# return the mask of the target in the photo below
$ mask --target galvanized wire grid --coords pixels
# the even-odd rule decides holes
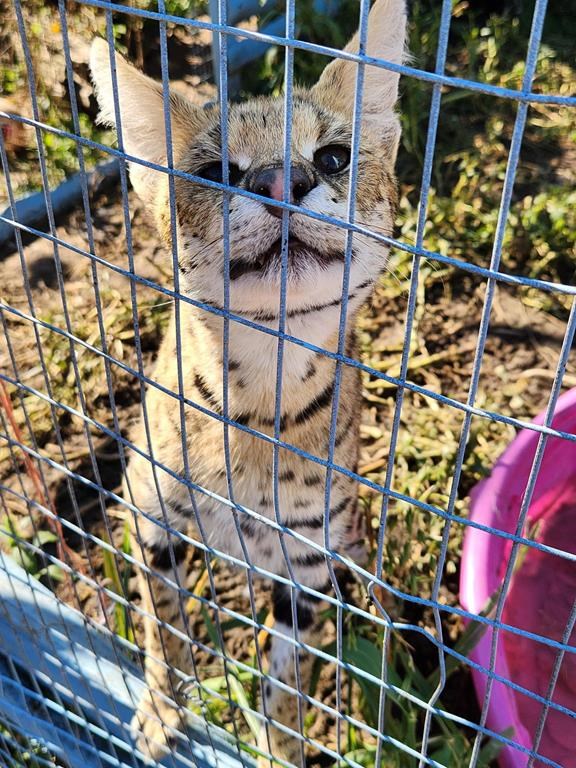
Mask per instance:
[[[15,438],[0,408],[0,438],[9,445],[13,464],[18,466],[16,451],[23,451],[37,466],[39,480],[49,498],[43,467],[56,468],[67,481],[76,522],[62,519],[27,493],[4,488],[81,538],[91,575],[80,573],[68,560],[50,556],[50,560],[109,600],[128,605],[126,600],[100,583],[86,543],[92,542],[150,574],[149,567],[84,529],[73,483],[77,480],[98,491],[103,521],[107,521],[105,502],[112,500],[133,515],[145,515],[130,498],[123,499],[101,485],[90,429],[95,429],[116,441],[123,471],[126,467],[126,448],[144,454],[154,469],[177,475],[153,457],[146,407],[146,388],[155,387],[172,396],[179,409],[183,444],[186,440],[185,407],[191,407],[222,422],[228,487],[226,499],[187,479],[192,509],[197,510],[198,495],[216,499],[231,510],[241,542],[240,521],[243,515],[266,523],[281,535],[298,538],[325,555],[336,597],[323,595],[251,564],[245,547],[245,561],[209,546],[199,525],[199,540],[171,529],[172,534],[203,552],[209,576],[210,598],[194,596],[181,584],[170,584],[179,591],[182,615],[189,597],[214,610],[221,649],[225,649],[219,612],[252,628],[256,640],[260,627],[255,604],[253,577],[258,574],[291,587],[294,630],[291,642],[300,648],[295,599],[296,589],[323,598],[336,608],[337,650],[335,659],[319,649],[306,648],[320,658],[336,662],[336,709],[298,690],[299,699],[335,716],[337,725],[336,751],[314,741],[314,746],[336,761],[342,755],[342,727],[348,722],[377,739],[379,765],[386,742],[414,757],[422,765],[440,765],[427,756],[432,718],[446,718],[477,732],[470,767],[477,766],[481,742],[486,735],[527,755],[528,763],[563,767],[537,752],[549,708],[575,718],[576,713],[551,700],[563,655],[576,652],[568,643],[576,618],[576,603],[561,643],[503,623],[504,604],[521,545],[576,562],[576,557],[523,537],[525,523],[547,440],[552,436],[576,442],[576,436],[553,428],[551,423],[576,329],[576,310],[573,302],[543,424],[537,426],[475,406],[495,287],[499,282],[576,296],[576,287],[501,272],[502,246],[528,110],[531,103],[576,106],[576,98],[531,92],[546,9],[546,0],[536,0],[522,86],[518,91],[445,75],[445,65],[451,17],[451,0],[443,0],[437,58],[434,73],[373,59],[365,55],[369,2],[362,0],[360,10],[360,52],[354,55],[294,39],[295,0],[287,0],[284,37],[276,37],[227,25],[227,0],[218,0],[218,18],[209,23],[166,14],[164,0],[158,0],[158,12],[118,5],[104,0],[81,0],[82,4],[104,10],[114,85],[118,148],[112,149],[81,136],[68,35],[66,1],[58,0],[74,130],[71,134],[41,122],[26,29],[20,0],[13,0],[26,63],[33,118],[1,114],[34,127],[49,225],[47,234],[18,222],[7,157],[1,137],[0,150],[11,214],[0,219],[14,228],[28,304],[28,313],[1,302],[0,315],[13,370],[0,373],[0,380],[17,388],[26,422],[27,441]],[[231,35],[285,46],[285,124],[283,153],[285,168],[290,166],[294,49],[299,49],[358,62],[347,216],[343,221],[282,202],[282,280],[279,329],[268,328],[230,311],[229,253],[230,249],[227,126],[228,83],[226,46]],[[445,86],[480,91],[492,97],[517,101],[517,110],[489,269],[424,249],[424,234],[442,95]],[[416,240],[414,246],[368,230],[355,222],[355,200],[364,71],[367,65],[383,67],[432,84],[429,125],[422,178]],[[464,403],[406,381],[422,259],[449,265],[486,279],[486,291],[468,394]],[[218,42],[223,181],[221,185],[172,168],[166,25],[171,22],[214,32]],[[392,378],[344,355],[352,240],[357,231],[413,255],[400,375]],[[96,256],[87,182],[83,183],[83,203],[89,252],[58,237],[50,198],[42,133],[49,132],[75,140],[80,171],[85,174],[83,148],[97,148],[119,159],[128,270]],[[331,353],[285,332],[288,219],[290,210],[342,227],[347,232],[338,349]],[[538,445],[514,534],[464,519],[454,512],[472,418],[489,419],[538,432]],[[391,632],[418,632],[437,648],[440,677],[437,689],[427,702],[389,682],[385,662],[380,679],[358,669],[356,673],[380,687],[378,731],[344,713],[341,698],[341,674],[349,665],[342,660],[343,618],[348,611],[380,625],[384,631],[384,662]],[[168,165],[162,166],[125,154],[113,61],[113,11],[159,22]],[[395,457],[405,390],[419,393],[464,413],[449,500],[443,509],[393,490]],[[333,463],[341,376],[343,365],[356,367],[397,386],[396,408],[391,432],[389,461],[383,486]],[[224,309],[218,309],[180,294],[173,180],[178,177],[223,191]],[[345,562],[366,583],[377,615],[343,600],[332,566],[342,559],[329,546],[330,481],[334,472],[345,474],[383,495],[375,573]],[[284,347],[288,341],[335,360],[335,374],[328,456],[319,456],[283,442],[280,432]],[[438,602],[452,524],[472,526],[511,541],[512,548],[494,615],[486,618]],[[273,436],[264,435],[228,418],[228,346],[230,322],[253,328],[277,338],[276,413]],[[382,567],[389,499],[404,501],[444,520],[442,547],[430,600],[392,588]],[[174,289],[162,287],[135,272],[126,160],[166,173],[169,179]],[[185,397],[180,349],[180,301],[224,318],[223,413],[215,413]],[[290,451],[326,469],[323,547],[281,524],[278,489],[278,459],[280,450]],[[174,300],[177,334],[178,392],[168,392],[145,373],[138,326],[137,285],[145,285]],[[268,520],[235,501],[228,437],[230,428],[242,430],[273,445],[274,520]],[[556,650],[556,663],[546,698],[501,678],[495,671],[497,645],[501,629],[539,642]],[[114,357],[107,346],[98,278],[101,269],[110,269],[129,279],[137,358],[137,370]],[[485,726],[494,682],[501,681],[542,704],[542,714],[532,750]],[[65,321],[64,329],[37,318],[21,239],[24,232],[47,239],[52,245]],[[66,287],[59,254],[62,246],[91,261],[93,299],[98,310],[99,347],[75,336],[67,312]],[[478,724],[436,707],[446,681],[446,653],[487,675],[488,684]],[[120,366],[139,382],[148,446],[144,453],[121,434],[112,381],[112,366]],[[487,670],[444,644],[441,612],[456,614],[493,628],[490,665]],[[39,334],[41,327],[61,335],[68,342],[78,396],[78,409],[54,399]],[[114,429],[93,420],[87,411],[75,355],[78,345],[104,361]],[[385,733],[384,710],[388,692],[416,703],[425,713],[421,751],[416,751]],[[6,317],[11,315],[31,324],[35,333],[46,391],[41,393],[24,382],[14,356]],[[252,616],[246,616],[218,603],[211,560],[215,555],[246,572]],[[101,765],[139,765],[123,716],[111,714],[124,733],[103,746],[106,720],[97,734],[88,722],[81,738]],[[94,481],[70,470],[58,422],[58,412],[66,412],[82,420],[91,455]],[[49,403],[60,460],[47,457],[37,445],[22,394],[29,393]],[[392,621],[377,598],[376,586],[401,599],[433,609],[435,635],[419,626]],[[120,671],[126,667],[123,650],[136,648],[109,626],[98,628],[110,639]],[[231,659],[220,649],[208,647],[190,635],[189,644],[221,660],[226,677]],[[20,747],[9,729],[0,732],[0,755]],[[39,708],[56,706],[45,689],[35,691]],[[200,699],[218,695],[195,680]],[[267,676],[256,642],[260,686]],[[247,190],[233,188],[233,193],[257,200],[263,199]],[[0,665],[0,684],[9,680],[4,665]],[[285,175],[284,198],[289,199],[289,174]],[[32,543],[20,539],[19,546],[38,550]],[[143,616],[143,608],[129,604],[129,609]],[[236,667],[254,672],[252,668],[233,660]],[[212,731],[205,723],[206,739],[211,743]],[[251,712],[266,724],[266,713]],[[77,702],[77,712],[81,714],[87,703]],[[38,765],[53,764],[38,755]]]

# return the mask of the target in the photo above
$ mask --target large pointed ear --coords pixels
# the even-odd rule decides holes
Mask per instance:
[[[121,55],[115,53],[114,57],[122,138],[124,151],[143,160],[166,166],[167,158],[164,99],[162,85],[144,75],[127,62]],[[116,116],[113,81],[108,43],[99,37],[91,45],[90,68],[96,96],[100,107],[99,122],[118,128]],[[173,161],[177,161],[190,143],[201,124],[203,110],[180,95],[170,91],[170,121]],[[139,196],[148,204],[152,204],[160,178],[166,175],[137,163],[131,163],[130,174],[132,183]]]
[[[399,121],[393,110],[398,94],[399,74],[373,65],[365,65],[362,107],[363,123],[387,141],[389,138],[394,140],[393,154],[395,155],[400,133]],[[369,14],[366,47],[366,55],[398,64],[402,63],[404,57],[406,32],[406,0],[376,0]],[[324,70],[318,82],[312,90],[315,97],[330,109],[349,115],[353,114],[357,71],[357,63],[336,58]],[[358,31],[345,48],[346,52],[359,54],[359,36]]]

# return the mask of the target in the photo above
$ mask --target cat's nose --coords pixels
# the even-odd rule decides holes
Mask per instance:
[[[284,167],[272,166],[262,168],[254,174],[249,184],[249,190],[264,197],[266,197],[279,201],[283,201],[284,185]],[[314,180],[301,165],[292,165],[290,172],[290,203],[298,204],[315,185]],[[265,206],[272,215],[282,218],[282,209],[274,206]]]

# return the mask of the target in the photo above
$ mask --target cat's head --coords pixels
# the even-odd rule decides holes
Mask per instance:
[[[261,97],[228,106],[229,184],[265,197],[261,202],[233,192],[229,196],[230,309],[256,316],[277,314],[280,294],[282,209],[272,204],[284,199],[284,98]],[[338,58],[330,63],[312,89],[295,89],[291,125],[290,203],[346,221],[357,63]],[[354,221],[366,229],[389,236],[392,231],[396,200],[394,165],[400,134],[400,122],[394,110],[398,89],[399,74],[379,67],[365,65],[361,127]],[[221,307],[224,283],[223,192],[176,177],[174,183],[181,293]],[[342,289],[347,229],[291,211],[289,219],[287,306],[292,310],[338,302]],[[116,53],[115,62],[123,151],[149,162],[166,166],[166,117],[161,85],[141,74]],[[199,107],[172,91],[170,95],[170,125],[174,168],[213,181],[222,181],[220,109]],[[369,15],[366,54],[400,64],[404,53],[406,16],[404,0],[377,0]],[[388,248],[371,237],[353,234],[349,293],[360,299],[385,267]],[[169,240],[171,229],[168,175],[133,162],[130,171],[134,188],[154,214],[163,235]],[[103,123],[117,124],[108,45],[104,40],[95,40],[90,63]],[[357,34],[344,50],[358,54]]]

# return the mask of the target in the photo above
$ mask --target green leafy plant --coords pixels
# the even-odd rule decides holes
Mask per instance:
[[[296,0],[296,38],[337,48],[343,47],[354,32],[358,24],[359,4],[356,0],[344,0],[328,4],[329,13],[319,13],[312,2],[305,0]],[[279,46],[271,46],[261,61],[255,62],[241,72],[242,89],[246,94],[263,93],[280,93],[283,86],[285,66],[285,50]],[[296,50],[294,56],[294,79],[297,84],[310,85],[317,80],[328,60],[322,55]],[[259,19],[259,28],[263,27],[273,19],[284,13],[284,7],[282,2],[271,11],[262,15]]]
[[[46,529],[35,529],[27,526],[25,530],[19,528],[11,516],[5,515],[0,531],[0,535],[5,542],[13,559],[29,574],[39,580],[51,586],[55,582],[60,582],[65,578],[62,570],[57,564],[49,562],[37,551],[56,544],[59,538],[53,531]]]
[[[389,639],[386,672],[386,683],[395,689],[387,691],[384,704],[383,733],[387,740],[383,746],[381,768],[414,768],[417,762],[414,757],[387,739],[391,739],[418,753],[422,750],[422,733],[425,711],[418,701],[426,703],[432,699],[438,680],[437,669],[426,675],[418,668],[411,648],[400,632],[393,631]],[[379,730],[380,686],[363,676],[362,671],[380,680],[382,675],[384,638],[383,632],[362,625],[345,634],[342,652],[342,661],[349,666],[350,685],[359,688],[362,718],[369,727]],[[473,740],[450,718],[437,715],[433,718],[432,730],[427,749],[428,756],[439,763],[456,768],[467,765],[471,756]],[[361,730],[349,723],[347,733],[347,751],[344,756],[370,768],[374,768],[377,751],[376,743]],[[467,656],[485,631],[485,625],[474,622],[469,624],[454,647],[454,652]],[[486,767],[496,758],[503,745],[495,740],[489,740],[482,746],[478,765]],[[446,656],[446,679],[450,677],[460,666],[455,656]],[[336,645],[332,644],[323,649],[335,657]],[[444,708],[440,699],[435,705],[441,712]],[[486,609],[491,610],[493,602]],[[349,702],[354,696],[348,695]]]
[[[116,594],[128,601],[129,591],[128,586],[131,573],[131,565],[125,558],[119,558],[106,548],[102,548],[103,568],[106,586]],[[132,643],[135,639],[134,632],[128,607],[118,602],[114,602],[113,613],[115,622],[114,631],[122,638]],[[131,547],[129,523],[125,522],[120,550],[125,555],[131,555]]]

